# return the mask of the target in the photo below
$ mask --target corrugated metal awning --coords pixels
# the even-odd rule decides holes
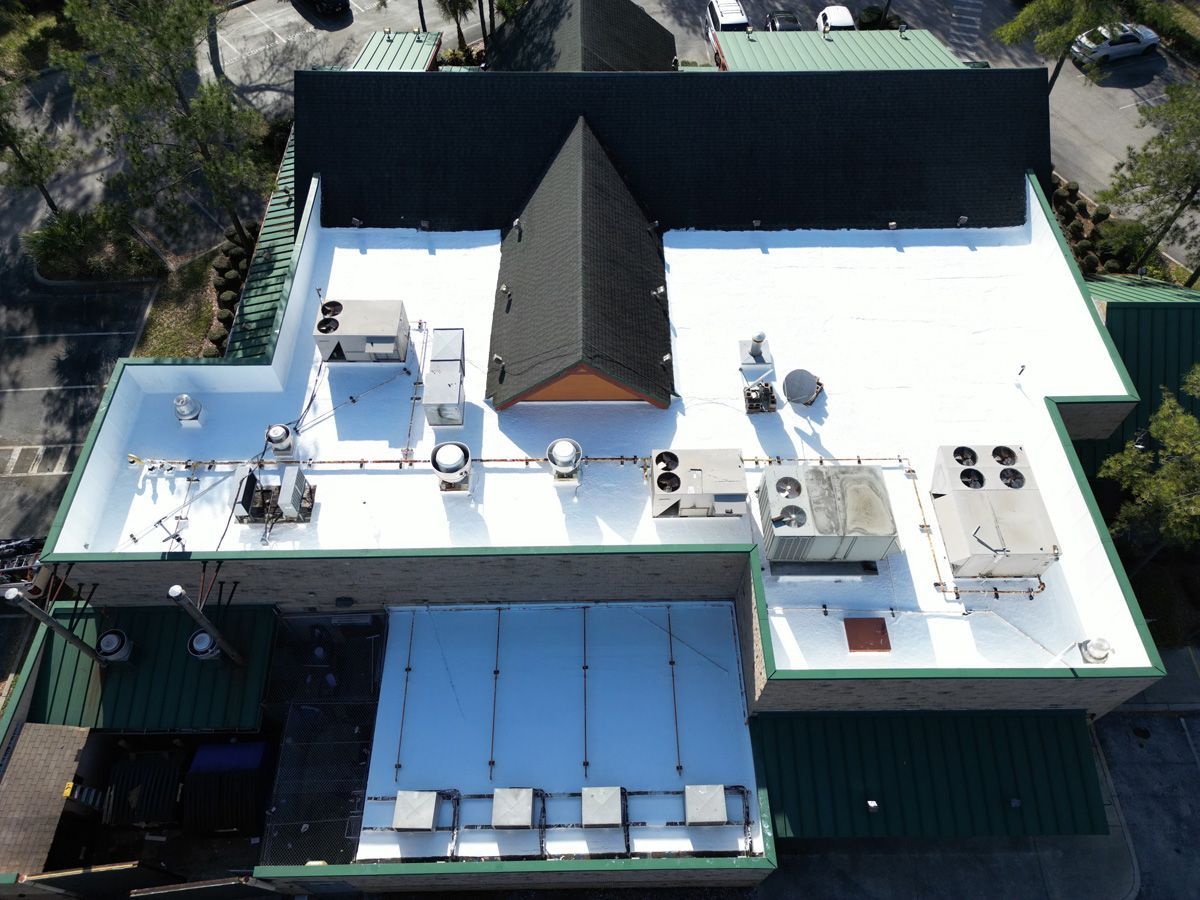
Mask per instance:
[[[955,838],[1108,833],[1085,712],[995,712],[911,712],[807,713],[756,716],[750,723],[761,785],[767,786],[776,839],[887,837]]]

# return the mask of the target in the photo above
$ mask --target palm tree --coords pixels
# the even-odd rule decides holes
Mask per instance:
[[[453,19],[456,27],[459,46],[460,51],[467,51],[467,42],[462,27],[462,22],[470,17],[475,0],[436,0],[437,5],[443,16]]]

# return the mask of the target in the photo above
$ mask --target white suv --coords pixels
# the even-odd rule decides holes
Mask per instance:
[[[719,49],[717,37],[717,32],[745,32],[750,23],[741,4],[740,0],[708,0],[705,17],[705,32],[708,43],[715,54],[719,54]]]

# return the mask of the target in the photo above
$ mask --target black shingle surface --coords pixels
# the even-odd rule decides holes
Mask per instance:
[[[672,367],[661,360],[671,350],[666,298],[657,301],[650,293],[665,281],[660,237],[645,217],[584,120],[580,119],[520,213],[518,227],[510,227],[503,239],[489,358],[499,355],[504,364],[490,363],[486,394],[499,408],[577,364],[586,364],[661,406],[668,405],[673,387]]]
[[[488,50],[488,66],[493,71],[668,71],[673,69],[676,50],[674,36],[631,0],[530,0],[513,18],[505,22],[492,38]]]
[[[1011,226],[1025,222],[1025,170],[1032,170],[1045,185],[1050,173],[1048,113],[1044,70],[967,69],[929,71],[681,74],[677,73],[539,73],[493,72],[463,79],[423,73],[304,71],[296,72],[296,185],[303,194],[317,171],[323,176],[322,224],[345,227],[356,216],[368,226],[416,226],[425,219],[435,231],[499,228],[513,219],[580,116],[584,116],[636,198],[664,228],[747,229],[756,218],[764,228],[880,228],[894,220],[903,228],[953,227],[961,214],[975,227]]]

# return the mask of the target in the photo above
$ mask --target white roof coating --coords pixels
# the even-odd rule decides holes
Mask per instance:
[[[497,857],[542,856],[540,828],[493,829],[493,792],[534,788],[533,822],[541,821],[541,791],[546,794],[545,856],[624,854],[622,828],[583,828],[582,789],[611,786],[625,789],[630,853],[746,853],[745,797],[749,801],[750,853],[763,853],[753,762],[731,603],[686,602],[669,604],[534,605],[392,608],[357,860]],[[395,796],[403,791],[441,791],[434,832],[392,831]],[[684,827],[686,786],[726,784],[726,825]],[[526,815],[528,797],[502,795],[498,813]],[[460,796],[458,835],[454,838],[452,790]]]
[[[500,250],[499,233],[428,233],[399,229],[325,229],[309,224],[273,366],[126,366],[56,544],[56,554],[160,552],[172,528],[189,552],[234,551],[749,544],[761,540],[755,505],[740,518],[652,518],[649,484],[639,463],[657,449],[742,448],[749,489],[757,487],[766,459],[879,459],[896,521],[900,552],[881,563],[878,574],[764,575],[771,635],[779,668],[1052,667],[1079,665],[1077,642],[1103,635],[1116,646],[1111,666],[1145,666],[1146,653],[1043,400],[1047,396],[1124,394],[1121,380],[1033,194],[1026,227],[921,231],[667,232],[664,241],[677,396],[666,411],[643,404],[524,403],[498,414],[483,398]],[[928,498],[936,449],[962,444],[1019,444],[1027,452],[1063,554],[1031,600],[1026,582],[1001,587],[1022,593],[944,593],[932,587],[951,573]],[[300,420],[297,454],[317,491],[315,515],[308,524],[242,525],[230,519],[234,464],[262,453],[267,425]],[[321,363],[311,336],[321,299],[402,299],[414,331],[408,363]],[[426,424],[420,404],[419,365],[431,328],[465,328],[465,425],[435,429]],[[774,357],[776,386],[790,369],[807,368],[822,377],[826,391],[812,408],[781,403],[778,413],[748,416],[743,409],[739,342],[765,330]],[[466,443],[475,459],[469,492],[442,493],[428,463],[435,444],[448,439]],[[891,652],[849,653],[840,620],[866,612],[888,616]],[[556,485],[542,459],[549,444],[561,436],[578,440],[589,460],[575,486]],[[199,428],[180,427],[171,400],[184,391],[205,406]],[[277,484],[281,473],[268,453],[262,479]],[[222,461],[214,467],[183,468],[185,460]],[[172,461],[175,470],[126,459],[131,453],[141,461]]]

